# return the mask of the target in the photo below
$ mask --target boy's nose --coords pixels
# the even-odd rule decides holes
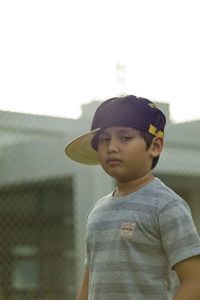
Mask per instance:
[[[108,151],[109,153],[114,152],[118,152],[117,141],[114,139],[110,139],[108,146]]]

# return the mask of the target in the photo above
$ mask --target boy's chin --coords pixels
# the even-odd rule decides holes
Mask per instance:
[[[121,176],[119,170],[116,170],[116,167],[107,168],[107,167],[102,166],[102,167],[107,174],[117,180],[117,178],[121,177],[122,175]]]
[[[104,168],[104,170],[107,174],[113,178],[118,182],[128,182],[134,180],[134,176],[127,176],[127,174],[123,174],[122,172],[112,169],[113,170],[108,169],[110,170],[105,170]]]

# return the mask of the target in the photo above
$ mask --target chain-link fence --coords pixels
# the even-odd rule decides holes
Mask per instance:
[[[36,299],[49,299],[50,295],[55,299],[69,299],[65,296],[71,294],[70,286],[73,286],[74,280],[73,250],[74,244],[72,230],[73,230],[72,199],[72,182],[71,178],[66,178],[39,182],[20,184],[2,187],[0,191],[1,233],[0,237],[1,239],[0,258],[1,262],[1,292],[6,300],[14,294],[19,299]]]
[[[101,194],[105,193],[103,180],[104,175],[98,174],[96,184],[94,180],[96,169],[92,168],[92,174],[84,171],[81,176],[79,167],[65,158],[64,151],[65,144],[71,139],[87,131],[90,126],[90,120],[70,120],[5,112],[0,112],[0,227],[0,300],[9,300],[14,299],[19,300],[71,300],[75,298],[80,270],[84,255],[84,215],[89,206],[89,202],[93,202]],[[199,219],[200,209],[200,138],[199,134],[200,122],[177,125],[169,124],[166,130],[165,149],[155,170],[156,175],[188,201],[199,231],[200,223]],[[96,191],[101,180],[102,186],[101,191]],[[84,197],[89,199],[87,205],[84,201]],[[80,180],[76,181],[76,173],[79,175]],[[82,189],[78,189],[83,181],[84,183]],[[84,166],[82,170],[89,170]],[[76,250],[79,248],[80,256]]]
[[[0,141],[0,255],[0,300],[6,300],[10,299],[31,300],[36,299],[40,300],[51,299],[66,300],[75,298],[75,271],[74,238],[73,190],[73,179],[69,172],[63,172],[59,156],[64,158],[64,135],[55,131],[55,127],[48,125],[56,120],[49,118],[5,112],[0,112],[1,116]]]

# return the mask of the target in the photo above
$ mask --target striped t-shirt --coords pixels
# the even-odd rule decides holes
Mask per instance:
[[[123,197],[115,197],[110,194],[96,202],[88,214],[86,228],[86,264],[89,269],[90,278],[89,283],[89,300],[171,300],[175,294],[179,286],[178,278],[173,268],[175,264],[187,258],[200,254],[200,240],[193,221],[190,210],[187,203],[158,179],[154,180],[136,192]]]

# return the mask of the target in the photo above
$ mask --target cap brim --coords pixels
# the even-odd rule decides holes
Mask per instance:
[[[97,132],[101,130],[100,128],[99,128],[77,138],[68,144],[65,149],[65,152],[68,157],[77,162],[89,165],[96,165],[100,164],[97,151],[94,150],[91,145],[92,140]]]

